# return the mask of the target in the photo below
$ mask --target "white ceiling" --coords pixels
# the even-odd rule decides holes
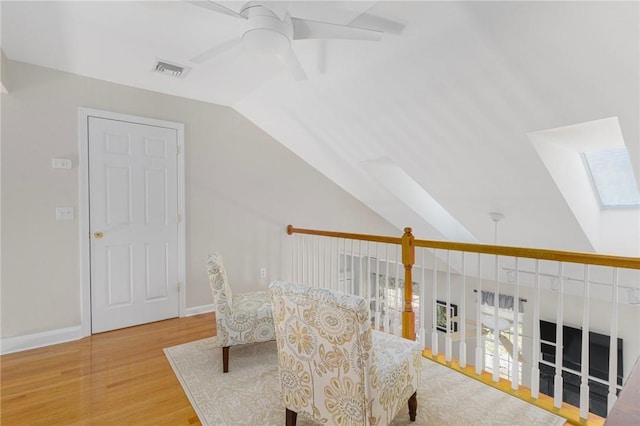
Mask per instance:
[[[400,228],[411,225],[418,238],[448,238],[457,234],[470,241],[492,242],[494,228],[488,212],[499,211],[506,215],[500,226],[500,243],[597,252],[529,138],[532,133],[616,116],[638,177],[640,173],[640,8],[638,2],[401,2],[292,2],[289,10],[293,16],[386,30],[381,42],[297,40],[292,45],[310,80],[297,83],[275,57],[254,57],[242,51],[231,52],[200,66],[188,60],[211,47],[239,35],[241,21],[183,2],[102,2],[2,2],[2,48],[8,58],[119,83],[233,107],[354,196]],[[385,164],[426,192],[424,202],[417,190],[412,197],[394,188],[371,164]],[[192,67],[185,79],[174,79],[151,72],[157,58]],[[640,211],[622,224],[631,231],[621,238],[636,239],[637,250],[620,254],[640,256]],[[430,217],[433,202],[453,220]],[[221,2],[238,11],[242,2]],[[615,250],[616,240],[603,245]]]

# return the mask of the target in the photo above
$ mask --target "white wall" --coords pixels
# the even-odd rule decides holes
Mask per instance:
[[[211,299],[203,260],[209,250],[218,250],[224,254],[232,289],[239,291],[262,288],[281,275],[280,254],[286,241],[285,226],[290,223],[296,226],[400,236],[401,232],[345,192],[231,108],[132,88],[3,59],[2,80],[10,93],[1,95],[2,121],[1,171],[2,241],[1,334],[3,339],[81,325],[78,214],[79,190],[77,118],[79,106],[185,123],[187,308],[211,304]],[[71,222],[54,221],[55,206],[74,206],[77,219]],[[74,166],[72,170],[51,169],[52,157],[72,158]],[[259,280],[259,267],[268,267],[268,279]]]

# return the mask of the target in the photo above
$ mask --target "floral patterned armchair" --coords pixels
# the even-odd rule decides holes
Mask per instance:
[[[403,405],[408,401],[410,420],[415,421],[417,406],[416,392],[420,382],[421,364],[421,346],[415,342],[371,329],[368,302],[361,297],[326,289],[321,289],[275,281],[270,285],[277,344],[280,380],[286,412],[286,425],[295,425],[298,413],[305,413],[318,423],[337,425],[370,425],[380,426],[389,424]]]
[[[269,341],[275,339],[270,297],[268,290],[249,293],[233,295],[228,283],[222,257],[218,253],[207,255],[207,269],[216,312],[216,328],[219,343],[222,347],[223,357],[223,373],[228,372],[229,360],[229,350],[230,346],[248,343]]]

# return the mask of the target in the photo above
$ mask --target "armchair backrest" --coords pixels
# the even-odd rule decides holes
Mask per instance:
[[[231,312],[232,300],[232,293],[228,283],[227,277],[223,262],[222,256],[217,253],[212,253],[207,256],[207,268],[210,286],[212,293],[217,317],[226,315]]]
[[[368,424],[367,417],[370,410],[368,399],[372,385],[369,381],[369,376],[375,363],[368,303],[361,297],[336,291],[274,281],[270,286],[279,362],[280,379],[285,407],[298,413],[305,412],[318,421],[330,424]]]

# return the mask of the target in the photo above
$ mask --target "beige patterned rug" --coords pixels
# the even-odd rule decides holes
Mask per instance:
[[[214,337],[164,349],[165,353],[202,424],[214,426],[230,425],[280,426],[285,424],[285,411],[280,399],[275,342],[230,347],[230,372],[222,374],[222,352]],[[562,418],[519,400],[424,358],[421,387],[418,393],[418,416],[414,424],[408,420],[408,410],[402,410],[394,420],[393,425],[552,425],[561,425],[565,423]],[[314,424],[298,415],[298,426],[305,426]]]

